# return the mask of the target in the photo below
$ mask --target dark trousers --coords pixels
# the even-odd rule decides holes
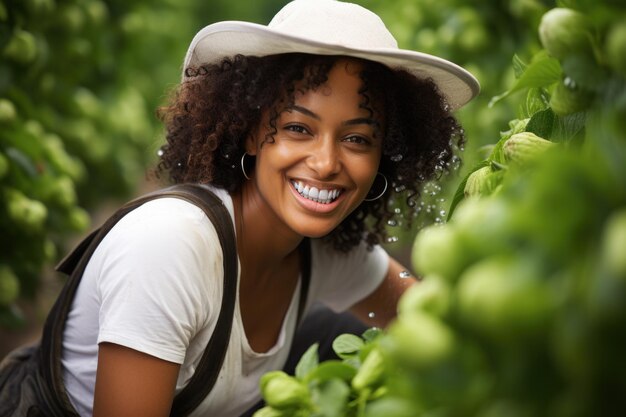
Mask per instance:
[[[297,364],[301,357],[312,344],[319,343],[318,349],[320,361],[333,359],[338,359],[332,348],[332,343],[337,336],[346,333],[351,333],[360,336],[368,327],[350,313],[344,313],[338,314],[324,306],[317,304],[311,310],[305,317],[300,324],[294,336],[294,340],[286,363],[283,370],[289,374],[293,375]],[[241,417],[251,417],[255,411],[264,406],[262,401],[241,415]]]

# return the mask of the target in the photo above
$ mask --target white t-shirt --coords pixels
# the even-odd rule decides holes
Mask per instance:
[[[223,276],[222,251],[213,225],[199,207],[178,198],[161,198],[146,203],[128,214],[108,233],[89,261],[69,314],[64,334],[62,363],[66,387],[71,401],[81,416],[91,416],[97,363],[98,342],[112,342],[181,365],[176,388],[178,392],[187,384],[205,349],[216,323],[222,299]],[[211,392],[191,416],[230,416],[237,417],[260,399],[258,380],[267,371],[282,368],[288,355],[295,328],[300,288],[298,284],[283,323],[277,343],[267,352],[259,353],[252,350],[245,335],[237,298],[229,346],[217,381]],[[380,285],[388,269],[388,254],[379,246],[368,252],[364,243],[347,254],[334,251],[319,240],[311,239],[311,277],[307,308],[318,300],[336,311],[344,311],[368,295]],[[234,219],[232,199],[224,190],[214,189]]]

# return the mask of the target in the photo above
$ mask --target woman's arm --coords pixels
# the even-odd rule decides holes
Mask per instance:
[[[371,294],[352,307],[350,311],[354,314],[368,326],[385,328],[395,317],[397,312],[397,304],[398,300],[404,291],[416,282],[415,278],[411,276],[403,279],[400,274],[408,270],[394,259],[390,258],[389,268],[386,277],[377,289]]]
[[[93,412],[94,417],[149,417],[169,416],[173,398],[180,365],[119,345],[111,343],[100,343],[99,348]]]

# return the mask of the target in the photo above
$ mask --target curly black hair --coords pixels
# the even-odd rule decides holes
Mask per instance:
[[[221,63],[186,69],[185,80],[177,87],[168,105],[159,109],[158,115],[165,125],[167,143],[162,147],[156,172],[158,176],[166,175],[174,183],[191,182],[208,183],[234,193],[245,180],[238,161],[245,151],[245,138],[259,125],[264,110],[269,110],[270,126],[275,130],[276,119],[286,106],[293,103],[295,92],[316,88],[326,82],[328,73],[337,61],[346,57],[292,53],[261,57],[239,55],[223,59]],[[431,80],[418,78],[409,73],[366,60],[359,60],[363,63],[360,75],[363,82],[360,93],[363,98],[361,105],[372,113],[383,112],[384,125],[382,158],[379,170],[389,181],[391,185],[380,199],[362,202],[327,238],[337,250],[348,251],[364,239],[370,246],[386,241],[386,223],[396,215],[389,204],[394,195],[402,195],[411,202],[417,198],[423,185],[447,170],[455,148],[463,145],[463,132],[441,93]],[[413,213],[402,213],[408,226]],[[272,142],[271,134],[265,140]]]

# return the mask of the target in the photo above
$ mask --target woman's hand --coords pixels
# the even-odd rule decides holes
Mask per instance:
[[[352,307],[350,311],[354,314],[368,326],[384,328],[396,317],[398,300],[405,290],[415,283],[416,279],[411,276],[405,276],[407,269],[394,259],[390,258],[389,268],[386,277],[377,289],[371,294]]]
[[[119,345],[111,343],[100,343],[99,348],[93,412],[94,417],[144,417],[169,416],[175,390],[176,383],[180,365]]]

